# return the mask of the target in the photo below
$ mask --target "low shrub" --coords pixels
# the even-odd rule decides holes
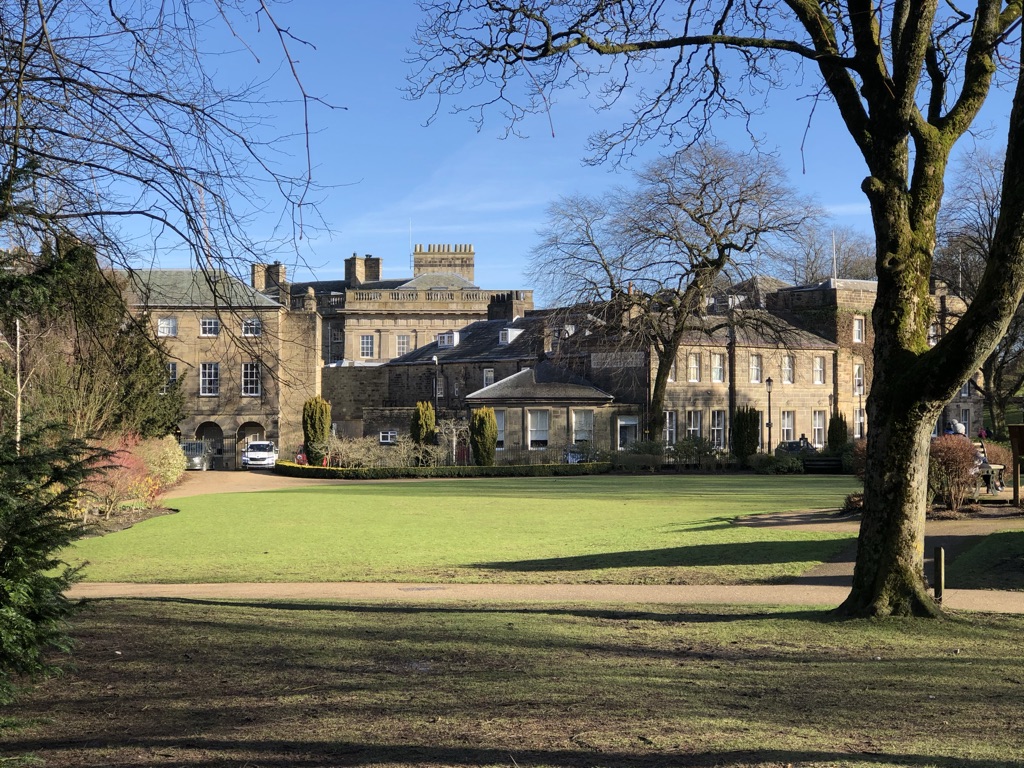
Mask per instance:
[[[626,471],[648,471],[653,472],[661,469],[665,461],[664,456],[660,454],[644,453],[635,453],[627,451],[616,453],[611,455],[611,462],[615,469]]]
[[[930,492],[937,498],[941,499],[951,511],[958,512],[977,485],[977,469],[978,463],[977,452],[972,442],[961,435],[943,435],[932,440],[930,448],[929,472],[928,479]]]
[[[674,444],[671,448],[669,454],[675,461],[677,466],[688,467],[697,467],[703,469],[713,469],[717,466],[720,456],[720,452],[709,439],[699,437],[687,437]]]
[[[756,474],[802,474],[804,470],[802,461],[799,457],[789,456],[775,456],[767,454],[759,453],[748,457],[747,464]]]
[[[863,482],[865,478],[866,458],[866,439],[858,439],[853,443],[852,448],[849,453],[849,459],[844,455],[844,469],[848,460],[850,471],[858,477],[857,478]]]
[[[170,434],[162,438],[154,438],[141,441],[135,449],[144,464],[147,472],[157,484],[161,491],[175,485],[182,477],[186,471],[187,465],[187,460],[176,438]]]
[[[1013,462],[1012,451],[1009,446],[1001,443],[993,442],[985,442],[987,461],[991,464],[999,464],[1005,466],[1007,472],[1011,472],[1013,468]]]
[[[862,512],[864,504],[864,498],[863,493],[852,493],[847,496],[841,509],[842,513],[849,515],[858,514]]]

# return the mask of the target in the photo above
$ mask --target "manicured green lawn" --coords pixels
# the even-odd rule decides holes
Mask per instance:
[[[812,611],[656,607],[432,605],[121,600],[92,602],[77,620],[74,666],[65,676],[46,681],[6,709],[0,735],[0,762],[69,768],[255,766],[496,767],[741,768],[1021,768],[1024,739],[1024,675],[1019,664],[1024,618],[972,615],[966,620],[837,621]]]
[[[851,537],[833,533],[785,532],[774,528],[732,526],[735,516],[837,506],[857,486],[852,478],[838,477],[682,476],[489,479],[371,483],[248,494],[215,495],[174,500],[179,514],[151,519],[123,532],[79,542],[69,559],[90,561],[85,578],[97,581],[183,582],[266,581],[393,581],[665,583],[760,583],[781,581],[835,555]]]

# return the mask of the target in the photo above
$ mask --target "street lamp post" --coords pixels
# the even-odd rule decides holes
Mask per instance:
[[[435,367],[434,382],[434,406],[435,414],[437,414],[439,406],[439,379],[438,358],[435,354],[432,358]]]
[[[771,377],[768,377],[765,381],[768,405],[767,406],[768,412],[767,416],[768,444],[768,454],[770,455],[772,451],[772,429],[773,425],[772,420],[772,414],[771,397],[773,385],[773,381]]]

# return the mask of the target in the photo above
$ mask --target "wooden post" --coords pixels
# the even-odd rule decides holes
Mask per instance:
[[[1007,425],[1009,430],[1012,453],[1013,466],[1012,470],[1013,494],[1013,505],[1019,507],[1020,505],[1020,471],[1021,455],[1024,450],[1024,425]]]
[[[943,600],[945,571],[944,556],[944,547],[935,547],[933,563],[934,571],[934,591],[935,601],[940,604]]]

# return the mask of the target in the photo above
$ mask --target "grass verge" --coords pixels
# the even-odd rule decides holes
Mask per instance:
[[[329,765],[418,766],[720,766],[724,768],[811,767],[1020,768],[1024,729],[1024,678],[1018,660],[1024,618],[976,615],[954,620],[833,621],[826,613],[785,610],[517,606],[137,601],[93,602],[77,621],[76,670],[30,690],[7,713],[23,725],[0,725],[1,753],[70,768],[89,766],[271,766],[285,768]]]
[[[118,533],[79,542],[68,559],[89,562],[85,578],[98,581],[179,582],[274,581],[429,581],[532,583],[771,583],[785,581],[838,553],[853,533],[784,531],[769,526],[753,528],[732,525],[736,516],[839,506],[856,481],[843,477],[690,476],[482,479],[396,482],[306,488],[273,492],[203,496],[176,500],[181,513],[155,518]]]
[[[951,563],[946,581],[958,588],[967,589],[1024,590],[1024,531],[1011,531],[991,534],[987,536]]]

